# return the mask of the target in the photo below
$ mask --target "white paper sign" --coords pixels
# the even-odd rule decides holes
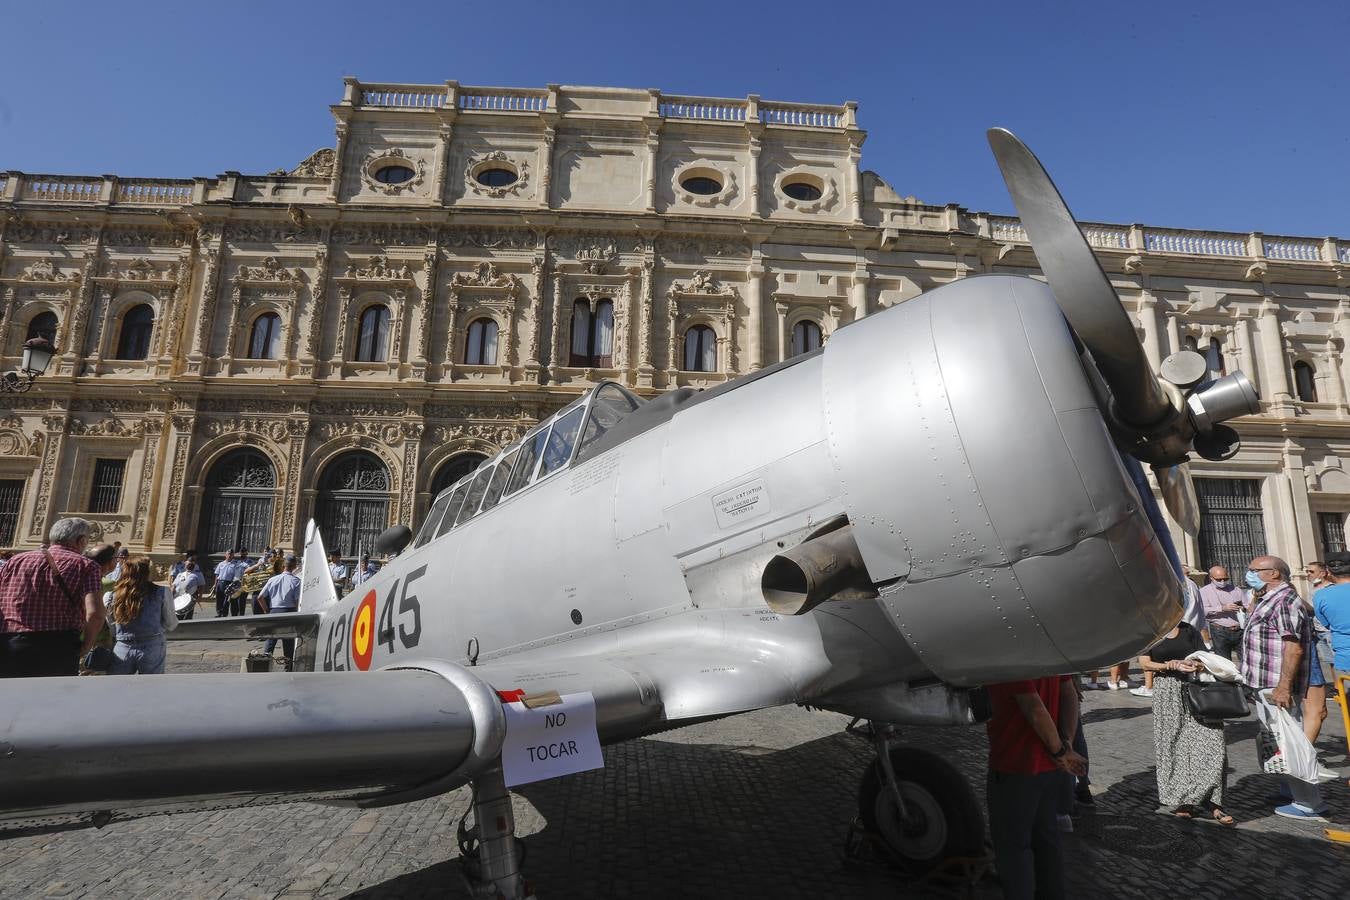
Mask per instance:
[[[604,767],[603,759],[598,738],[594,697],[590,692],[561,695],[562,703],[530,709],[520,702],[505,703],[506,731],[502,752],[502,766],[506,786],[513,786]]]

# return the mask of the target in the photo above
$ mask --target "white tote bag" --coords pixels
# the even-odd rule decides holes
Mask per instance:
[[[1258,736],[1258,751],[1263,770],[1272,774],[1284,774],[1312,784],[1318,784],[1316,754],[1301,725],[1286,709],[1275,704],[1270,698],[1270,689],[1260,691],[1255,711],[1261,726],[1261,732]],[[1261,751],[1264,742],[1267,752]]]

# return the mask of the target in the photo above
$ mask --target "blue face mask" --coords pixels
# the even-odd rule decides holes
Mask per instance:
[[[1265,582],[1260,577],[1259,572],[1248,570],[1245,577],[1246,583],[1253,589],[1259,589],[1265,586]]]

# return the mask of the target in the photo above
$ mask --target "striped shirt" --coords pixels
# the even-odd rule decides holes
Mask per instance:
[[[1298,671],[1291,684],[1291,695],[1296,698],[1301,697],[1309,679],[1311,656],[1311,629],[1306,607],[1290,584],[1280,584],[1255,601],[1244,627],[1241,664],[1242,675],[1249,686],[1258,689],[1275,688],[1280,681],[1283,646],[1285,639],[1298,640],[1303,652]]]

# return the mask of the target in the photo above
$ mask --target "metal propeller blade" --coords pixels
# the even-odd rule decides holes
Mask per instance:
[[[1114,396],[1118,415],[1128,425],[1143,429],[1162,424],[1178,413],[1168,400],[1150,366],[1122,304],[1050,177],[1034,154],[1012,133],[999,127],[987,131],[988,140],[1036,256],[1067,319],[1090,352]]]
[[[1173,466],[1157,466],[1153,467],[1164,503],[1173,518],[1185,532],[1193,537],[1198,536],[1200,524],[1200,514],[1198,501],[1188,463],[1183,463]]]

